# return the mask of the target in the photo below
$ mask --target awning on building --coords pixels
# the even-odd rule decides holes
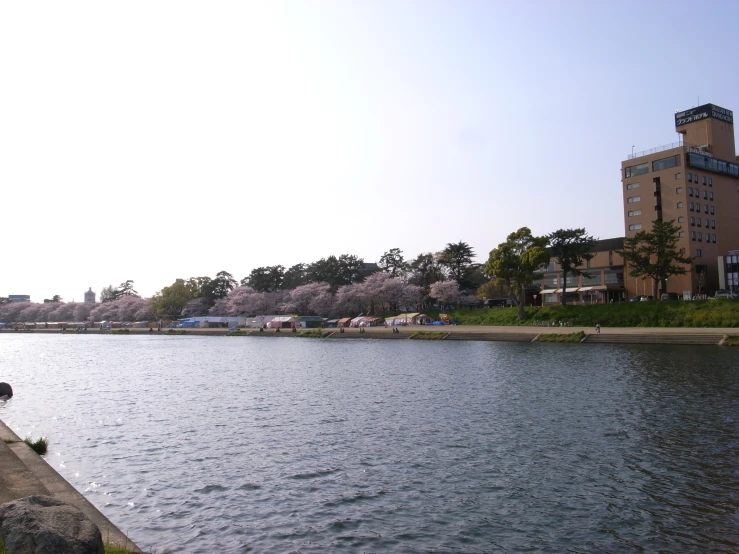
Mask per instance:
[[[586,286],[588,287],[580,287],[579,292],[584,292],[591,291],[595,288],[591,286]]]
[[[557,290],[555,289],[545,289],[547,290],[542,290],[538,293],[541,294],[552,294],[557,292]]]

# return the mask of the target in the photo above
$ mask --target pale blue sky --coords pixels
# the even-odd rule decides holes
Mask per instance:
[[[30,294],[37,302],[54,294],[81,301],[83,291],[133,278],[140,293],[149,296],[178,277],[211,275],[224,268],[239,279],[259,265],[307,263],[331,254],[352,253],[374,262],[387,249],[399,246],[409,258],[463,239],[474,247],[481,261],[510,232],[527,224],[536,234],[581,225],[600,239],[623,235],[619,167],[626,154],[674,141],[673,112],[708,102],[739,111],[739,80],[736,71],[738,5],[734,2],[402,2],[75,2],[3,3],[0,7],[0,170],[3,240],[0,294]]]

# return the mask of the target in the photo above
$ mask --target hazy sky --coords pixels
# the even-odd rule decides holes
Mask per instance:
[[[0,295],[30,294],[35,302],[59,293],[65,300],[82,300],[83,291],[133,279],[140,294],[148,296],[180,277],[209,275],[224,269],[240,279],[256,266],[308,262],[333,254],[350,253],[374,262],[389,248],[400,247],[408,258],[462,239],[474,246],[480,260],[510,232],[526,224],[537,234],[581,225],[599,239],[623,235],[619,165],[628,153],[675,141],[673,111],[708,102],[739,111],[739,78],[736,71],[738,4],[734,2],[578,2],[368,1],[146,2],[3,2],[0,6],[0,215],[2,233]]]

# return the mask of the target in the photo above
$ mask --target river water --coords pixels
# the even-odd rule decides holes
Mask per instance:
[[[0,418],[21,436],[49,437],[48,461],[138,544],[159,554],[189,552],[736,552],[739,548],[739,352],[728,348],[366,340],[326,340],[283,338],[39,335],[4,334],[0,336],[0,379],[13,385],[15,397],[0,404]]]

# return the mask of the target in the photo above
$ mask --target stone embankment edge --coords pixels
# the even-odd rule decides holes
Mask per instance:
[[[9,447],[37,480],[41,482],[53,497],[73,505],[79,509],[94,523],[98,526],[105,542],[123,547],[129,552],[136,553],[144,552],[121,531],[84,496],[51,467],[44,459],[35,452],[12,431],[4,422],[0,419],[0,440],[7,442]],[[0,468],[1,473],[4,468]]]
[[[447,334],[441,340],[497,341],[520,342],[538,342],[537,337],[540,333],[557,334],[570,334],[583,331],[586,335],[581,342],[587,344],[615,343],[630,344],[640,343],[659,344],[699,344],[692,339],[700,335],[712,335],[715,340],[711,342],[699,341],[704,345],[723,345],[727,335],[739,334],[739,328],[628,327],[616,328],[603,328],[600,335],[596,335],[594,329],[586,327],[549,327],[464,325],[442,328]],[[399,334],[392,333],[391,329],[384,327],[365,328],[365,332],[359,333],[358,328],[346,328],[344,334],[335,329],[323,329],[328,334],[322,338],[343,339],[398,339],[407,338],[415,332],[429,330],[429,326],[402,326]],[[229,333],[228,329],[218,328],[180,329],[170,335],[166,331],[152,332],[145,328],[130,328],[128,333],[111,333],[110,331],[91,328],[85,333],[64,333],[74,335],[81,334],[104,334],[118,337],[133,336],[223,336]],[[292,333],[290,329],[282,329],[279,333],[274,329],[268,329],[261,332],[257,329],[246,329],[247,334],[239,336],[277,337],[297,337],[301,333]],[[36,329],[23,333],[48,334],[59,334],[63,332],[59,329]],[[0,329],[0,333],[16,333],[11,329]]]

